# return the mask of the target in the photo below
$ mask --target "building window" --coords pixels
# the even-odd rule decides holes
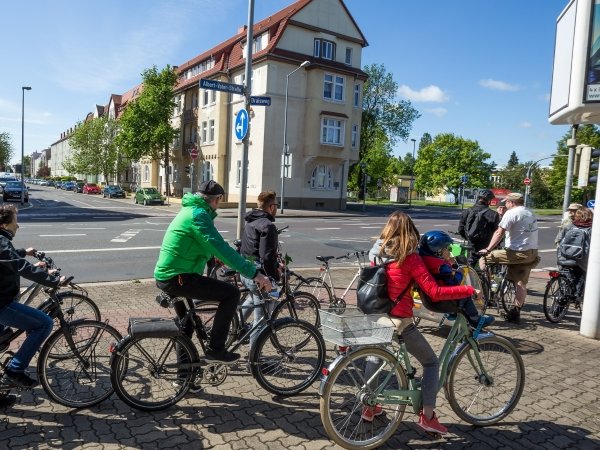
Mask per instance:
[[[198,99],[199,95],[197,91],[195,91],[192,95],[192,108],[194,108],[198,107]]]
[[[331,190],[333,187],[333,182],[331,169],[327,166],[323,165],[319,165],[312,171],[311,182],[311,188],[314,189]]]
[[[215,134],[215,121],[213,120],[209,120],[209,142],[213,143],[214,142]]]
[[[213,179],[213,169],[211,164],[209,161],[205,161],[202,165],[202,171],[201,175],[202,177],[202,181],[207,181]]]
[[[206,143],[207,141],[207,122],[205,121],[203,121],[201,125],[201,141],[202,143]]]
[[[353,105],[354,103],[354,107],[359,107],[360,103],[361,84],[356,84],[354,88],[354,100]]]
[[[357,147],[358,139],[358,126],[357,124],[353,124],[352,127],[351,144],[352,148],[356,148]]]
[[[148,182],[150,178],[150,169],[148,165],[144,165],[143,176],[143,180],[144,182]]]
[[[216,102],[216,97],[217,91],[215,90],[211,90],[210,93],[210,104],[215,104]]]
[[[314,56],[318,58],[319,56],[320,58],[320,50],[321,42],[319,39],[315,39],[314,42]]]
[[[193,125],[189,128],[191,128],[191,134],[190,143],[196,143],[197,141],[197,130],[196,126]]]
[[[335,54],[336,44],[330,41],[325,40],[321,39],[315,39],[314,44],[314,56],[324,59],[331,60],[335,60]]]
[[[336,75],[326,73],[324,76],[324,84],[323,95],[325,99],[327,99],[342,102],[344,99],[344,77]]]
[[[327,118],[323,118],[321,125],[321,143],[324,144],[338,145],[343,146],[344,142],[343,138],[344,132],[345,122],[341,120]]]
[[[205,106],[209,104],[209,93],[210,91],[205,89],[204,91],[203,89],[203,106]]]
[[[352,48],[348,47],[346,47],[345,60],[345,64],[350,65],[352,65]]]
[[[237,160],[236,163],[236,186],[239,186],[241,182],[241,171],[242,169],[241,160]]]

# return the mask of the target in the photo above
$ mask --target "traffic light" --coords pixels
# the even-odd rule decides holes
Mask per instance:
[[[600,149],[597,149],[590,146],[586,146],[581,148],[579,163],[578,178],[578,187],[584,187],[589,185],[587,184],[596,184],[598,179],[598,173],[597,173],[599,166]]]
[[[190,166],[187,166],[186,164],[185,169],[185,173],[188,174],[190,173]]]

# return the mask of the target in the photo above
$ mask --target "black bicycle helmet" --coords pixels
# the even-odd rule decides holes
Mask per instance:
[[[483,189],[478,192],[478,198],[483,199],[488,202],[489,202],[496,197],[495,196],[493,192],[491,190],[487,189]]]
[[[420,250],[422,254],[437,255],[445,248],[447,248],[453,243],[453,239],[445,232],[437,230],[433,230],[427,232],[423,234],[420,240]]]

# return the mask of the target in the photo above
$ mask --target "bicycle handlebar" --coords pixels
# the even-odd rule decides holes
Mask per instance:
[[[289,225],[286,225],[286,226],[280,229],[277,229],[277,233],[278,235],[285,231],[289,228]]]
[[[344,259],[348,259],[353,256],[357,257],[358,258],[367,254],[369,252],[362,250],[359,251],[349,252],[347,254],[334,258],[337,260]]]

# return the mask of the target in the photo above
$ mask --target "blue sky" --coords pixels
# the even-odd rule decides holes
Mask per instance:
[[[399,85],[398,98],[410,99],[422,115],[414,124],[411,136],[419,140],[425,131],[433,135],[449,132],[477,141],[496,163],[505,163],[514,149],[521,162],[536,160],[554,154],[557,141],[570,129],[566,126],[553,126],[547,122],[556,20],[568,0],[345,0],[346,5],[370,44],[363,51],[363,64],[383,63]],[[58,139],[61,133],[85,117],[95,104],[106,104],[111,93],[120,94],[137,84],[144,69],[152,66],[179,65],[235,34],[239,26],[247,22],[248,0],[211,0],[135,1],[107,0],[92,2],[30,0],[26,2],[8,2],[2,6],[3,25],[0,29],[0,56],[3,62],[0,78],[0,131],[10,132],[15,152],[13,162],[21,159],[21,86],[31,86],[33,90],[25,92],[25,154],[45,148]],[[255,23],[293,2],[288,0],[255,0]],[[412,141],[397,143],[394,151],[398,156],[412,151]]]

